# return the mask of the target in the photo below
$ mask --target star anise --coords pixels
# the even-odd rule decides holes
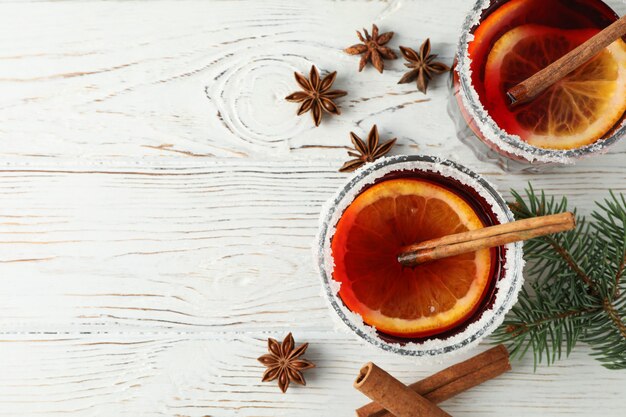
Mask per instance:
[[[397,59],[396,55],[389,47],[383,46],[390,41],[395,32],[387,32],[379,35],[379,28],[373,23],[371,37],[366,29],[363,29],[365,37],[357,30],[357,36],[362,43],[353,45],[343,50],[348,54],[353,55],[362,54],[359,66],[360,73],[369,60],[372,64],[381,74],[384,69],[384,63],[383,59]]]
[[[302,87],[303,91],[297,91],[284,98],[288,101],[295,102],[302,102],[298,110],[298,116],[311,110],[312,116],[316,126],[320,125],[322,118],[322,110],[333,114],[340,115],[340,110],[332,100],[344,96],[348,93],[342,90],[329,90],[336,79],[337,72],[332,72],[321,79],[317,68],[313,65],[310,71],[310,78],[308,79],[302,74],[296,72],[294,73],[297,83]]]
[[[315,367],[313,363],[307,360],[299,359],[305,352],[308,346],[308,342],[296,348],[292,334],[290,332],[281,343],[271,338],[268,339],[268,349],[270,353],[259,357],[257,360],[267,367],[261,381],[266,382],[278,379],[278,385],[282,392],[286,392],[291,381],[302,385],[306,385],[304,377],[301,371]]]
[[[354,132],[350,132],[351,140],[355,148],[347,152],[351,156],[356,158],[348,161],[338,170],[341,172],[348,172],[353,171],[368,162],[372,162],[378,158],[388,153],[395,143],[396,141],[396,137],[381,144],[379,144],[379,136],[377,126],[373,125],[368,135],[367,143],[358,137]]]
[[[434,75],[443,73],[450,70],[448,66],[440,62],[435,62],[436,54],[430,54],[431,48],[429,38],[421,45],[419,54],[411,48],[400,46],[401,53],[408,62],[405,66],[413,69],[405,74],[398,83],[409,83],[417,78],[417,89],[425,94],[427,92],[428,84]]]

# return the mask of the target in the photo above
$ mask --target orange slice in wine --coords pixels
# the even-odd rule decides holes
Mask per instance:
[[[491,251],[487,249],[443,259],[413,267],[404,267],[396,260],[401,248],[408,244],[484,227],[482,221],[466,201],[446,188],[421,179],[392,179],[373,185],[358,196],[343,213],[331,242],[331,248],[335,265],[332,278],[341,283],[339,295],[349,309],[361,315],[364,322],[388,334],[406,337],[421,337],[436,334],[455,327],[475,312],[487,290],[491,271]]]
[[[529,103],[513,108],[509,107],[506,91],[556,60],[597,33],[597,29],[565,30],[529,24],[516,27],[503,35],[494,45],[488,57],[485,70],[486,108],[499,126],[508,133],[520,136],[523,140],[536,147],[552,149],[572,149],[594,143],[605,135],[621,120],[626,109],[626,45],[620,38],[592,59],[549,88]]]

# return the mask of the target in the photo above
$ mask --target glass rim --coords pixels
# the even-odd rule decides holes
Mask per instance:
[[[518,242],[506,245],[504,264],[505,275],[496,282],[497,291],[494,297],[493,305],[485,309],[479,317],[460,332],[443,339],[436,338],[428,339],[423,342],[412,342],[404,344],[386,341],[377,336],[374,328],[351,318],[356,314],[347,308],[338,294],[338,283],[332,277],[332,255],[329,247],[336,223],[335,217],[342,214],[337,212],[347,198],[351,204],[356,195],[349,197],[352,191],[360,192],[365,180],[382,168],[392,169],[388,172],[410,169],[422,169],[429,172],[434,165],[452,169],[455,174],[463,177],[474,185],[478,184],[481,188],[476,190],[493,206],[494,214],[513,222],[514,217],[506,202],[493,186],[478,174],[455,162],[437,157],[422,155],[402,155],[382,158],[359,169],[352,176],[327,202],[320,215],[320,222],[316,244],[317,253],[315,255],[316,265],[322,281],[324,295],[330,307],[344,325],[361,339],[385,351],[409,357],[426,358],[463,351],[473,346],[496,329],[503,321],[505,315],[515,303],[523,282],[522,270],[524,265],[522,243]],[[472,326],[476,323],[481,323],[480,327]],[[457,180],[461,178],[447,176]],[[414,165],[421,164],[421,168]],[[491,311],[489,315],[484,314]]]
[[[477,0],[463,24],[455,56],[456,60],[456,72],[459,78],[461,99],[465,108],[480,130],[486,138],[503,151],[518,156],[531,163],[536,162],[545,163],[572,164],[575,160],[596,154],[604,153],[614,144],[626,135],[626,119],[622,120],[621,125],[613,129],[612,134],[593,143],[573,149],[561,150],[541,148],[533,146],[522,140],[516,135],[509,134],[498,126],[488,113],[481,103],[471,79],[470,59],[468,51],[469,44],[473,39],[472,29],[482,22],[481,16],[483,11],[492,4],[492,0]]]

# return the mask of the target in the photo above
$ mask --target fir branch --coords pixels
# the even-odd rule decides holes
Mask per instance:
[[[516,337],[530,331],[543,325],[576,316],[580,316],[586,313],[595,312],[595,309],[587,308],[589,309],[569,310],[548,316],[543,316],[530,323],[510,324],[505,327],[505,331]]]
[[[522,357],[531,349],[537,366],[545,356],[548,365],[561,358],[563,349],[568,356],[579,341],[589,344],[594,357],[609,369],[626,369],[626,297],[621,296],[626,292],[626,199],[611,192],[610,198],[598,203],[597,208],[591,215],[592,221],[587,223],[584,218],[577,217],[578,227],[572,231],[533,239],[525,243],[524,251],[528,266],[526,270],[527,287],[520,292],[517,304],[507,316],[504,323],[494,334],[497,341],[508,343],[512,356]],[[512,190],[515,201],[510,205],[517,219],[533,217],[567,211],[567,199],[547,198],[544,192],[537,194],[530,185],[524,197]]]
[[[591,291],[596,292],[595,286],[590,277],[584,272],[573,258],[569,251],[561,245],[554,239],[550,236],[547,236],[545,239],[550,245],[563,259],[567,264],[571,270],[575,272],[583,281],[588,286]]]

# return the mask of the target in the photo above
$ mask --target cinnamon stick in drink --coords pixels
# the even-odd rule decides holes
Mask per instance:
[[[417,243],[404,248],[398,256],[398,261],[405,266],[413,266],[439,259],[475,251],[486,248],[495,247],[514,242],[521,241],[544,235],[570,230],[575,227],[575,216],[570,212],[535,217],[464,232]]]
[[[514,106],[531,100],[553,84],[562,79],[580,66],[588,61],[609,45],[622,36],[626,35],[626,14],[620,18],[585,42],[568,53],[522,82],[508,90],[507,95]]]
[[[441,409],[371,362],[362,367],[356,380],[354,383],[354,387],[397,417],[416,417],[420,416],[439,417],[452,417]]]
[[[440,403],[462,392],[498,376],[511,369],[508,351],[503,345],[498,345],[465,361],[456,364],[413,384],[407,386],[433,403]],[[356,410],[357,417],[389,417],[393,415],[377,402],[372,402]]]

